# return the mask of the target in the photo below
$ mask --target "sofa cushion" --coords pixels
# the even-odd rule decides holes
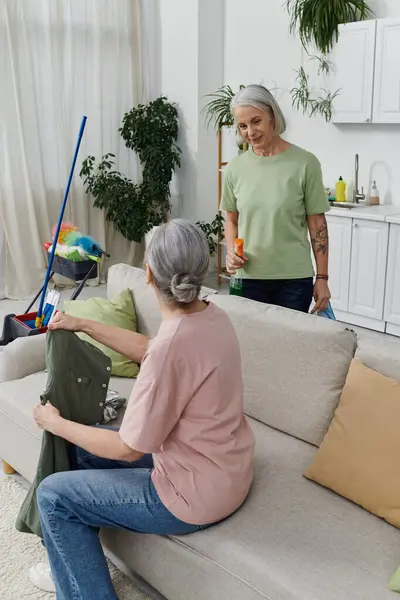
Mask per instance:
[[[356,345],[356,336],[342,325],[336,322],[269,305],[254,302],[238,297],[216,295],[209,298],[227,312],[235,326],[241,348],[245,393],[245,410],[247,414],[267,424],[313,444],[319,445],[327,430],[339,401]]]
[[[142,269],[123,264],[118,264],[109,269],[108,274],[107,297],[110,298],[119,293],[124,289],[129,288],[133,296],[138,322],[138,332],[151,337],[155,337],[158,332],[161,321],[161,315],[159,306],[153,287],[147,284],[145,271]],[[205,298],[211,295],[216,294],[216,290],[202,286],[200,297]]]
[[[65,302],[64,307],[66,313],[75,317],[86,319],[92,319],[96,322],[135,332],[137,331],[137,319],[132,296],[131,291],[127,288],[109,300],[99,297],[92,297],[86,300],[75,300]],[[104,354],[110,358],[112,362],[112,375],[120,377],[125,377],[136,378],[139,372],[139,365],[111,348],[82,333],[78,333],[80,338],[90,343],[101,350]]]
[[[147,285],[145,271],[142,269],[123,264],[118,264],[111,267],[108,272],[107,293],[108,300],[117,295],[125,289],[130,289],[132,293],[136,311],[139,332],[150,337],[154,337],[157,333],[161,322],[161,315],[155,292],[151,285]]]
[[[208,530],[188,536],[174,537],[143,536],[116,530],[105,530],[102,535],[107,547],[130,567],[168,598],[183,598],[187,600],[226,600],[230,599],[251,600],[258,598],[284,600],[392,600],[392,594],[387,589],[387,582],[398,565],[400,532],[386,523],[333,493],[302,478],[302,472],[315,453],[315,447],[251,420],[256,439],[255,481],[248,500],[236,514],[225,522]]]
[[[385,376],[354,360],[351,366],[341,400],[327,433],[312,463],[305,472],[305,476],[349,499],[400,528],[400,476],[399,468],[400,446],[400,370],[397,380]]]
[[[33,420],[32,415],[33,408],[46,386],[47,373],[41,372],[26,377],[20,380],[0,383],[0,456],[9,463],[28,480],[32,482],[35,472],[40,450],[40,441],[42,433]],[[110,382],[110,388],[129,398],[135,381],[131,379],[111,377]],[[109,425],[116,425],[117,421],[111,421]]]
[[[46,335],[41,334],[33,336],[17,338],[5,346],[0,347],[0,382],[11,381],[25,377],[31,374],[45,369]]]
[[[355,358],[368,367],[388,377],[396,379],[400,379],[400,342],[387,336],[378,338],[365,335],[359,338]]]

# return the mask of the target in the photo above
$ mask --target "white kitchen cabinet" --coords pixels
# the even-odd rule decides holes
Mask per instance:
[[[373,118],[373,122],[378,123],[400,123],[400,18],[395,19],[383,19],[377,21],[375,72]]]
[[[353,314],[383,321],[386,275],[389,225],[385,222],[370,221],[359,219],[352,219],[352,240],[349,295],[349,306],[348,311]]]
[[[387,271],[386,293],[385,304],[385,321],[394,325],[400,326],[400,224],[391,224],[390,226]]]
[[[351,252],[352,228],[352,219],[337,217],[328,215],[327,218],[329,238],[329,282],[330,290],[332,295],[331,302],[334,309],[344,311],[348,311],[349,295],[349,285]]]
[[[332,123],[367,123],[372,121],[374,78],[374,66],[377,20],[371,20],[341,25],[339,29],[339,40],[333,49],[331,58],[332,68],[329,86],[332,92],[340,90],[333,103],[333,110]]]

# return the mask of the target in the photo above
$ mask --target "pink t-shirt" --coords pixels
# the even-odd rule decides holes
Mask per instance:
[[[153,453],[155,468],[152,474],[153,483],[161,500],[173,515],[186,523],[202,525],[214,522],[229,516],[243,503],[249,491],[253,476],[254,437],[243,413],[243,387],[239,344],[233,327],[227,315],[220,309],[211,303],[203,311],[163,321],[157,336],[151,343],[144,359],[120,429],[121,438],[131,448],[143,453]]]

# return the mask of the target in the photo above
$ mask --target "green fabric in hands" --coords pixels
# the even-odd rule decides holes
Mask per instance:
[[[388,586],[391,591],[398,592],[400,593],[400,567],[399,567],[394,574],[390,581]]]
[[[130,290],[126,289],[111,300],[94,297],[85,301],[81,300],[69,301],[65,302],[64,309],[66,313],[72,316],[85,319],[89,319],[100,323],[110,325],[134,332],[137,332],[137,319],[134,304]],[[80,337],[98,348],[107,356],[112,360],[112,375],[120,377],[134,378],[138,375],[139,369],[138,365],[115,351],[101,344],[84,334],[79,334]]]
[[[59,411],[63,418],[88,426],[93,426],[103,421],[105,405],[110,376],[111,360],[96,347],[81,340],[73,332],[58,330],[49,332],[46,336],[46,365],[48,372],[46,387],[41,397],[42,403],[51,402]],[[47,431],[43,431],[41,450],[34,482],[30,488],[17,517],[16,524],[17,530],[24,533],[32,533],[42,538],[42,535],[36,492],[39,485],[44,479],[53,474],[70,470],[69,445],[65,440]]]

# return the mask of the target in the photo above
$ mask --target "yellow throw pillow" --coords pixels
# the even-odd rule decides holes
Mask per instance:
[[[128,288],[109,301],[103,298],[91,298],[85,301],[78,300],[65,302],[64,309],[67,314],[77,317],[87,319],[114,326],[135,332],[137,331],[137,318],[131,293]],[[116,376],[133,378],[137,376],[139,371],[139,366],[127,358],[105,346],[97,342],[84,334],[79,334],[79,336],[98,348],[112,360],[112,374]]]
[[[330,489],[356,503],[400,529],[400,381],[387,377],[367,367],[358,361],[353,360],[339,405],[326,435],[311,464],[303,475],[308,478]]]

